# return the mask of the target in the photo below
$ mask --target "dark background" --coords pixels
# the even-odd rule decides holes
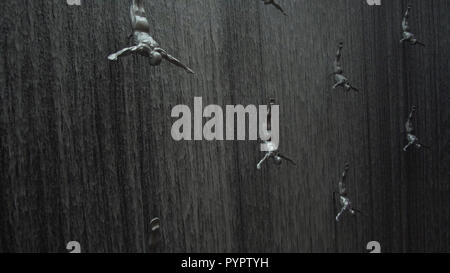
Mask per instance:
[[[410,23],[415,33],[427,44],[426,48],[400,45],[402,17],[408,1],[383,0],[380,7],[368,6],[365,0],[278,0],[288,13],[288,17],[256,0],[145,0],[153,35],[166,49],[198,72],[194,77],[167,63],[155,68],[150,66],[146,58],[133,56],[110,64],[107,55],[127,45],[126,38],[130,32],[128,0],[84,0],[81,7],[69,7],[64,0],[0,0],[0,112],[1,167],[0,180],[0,252],[64,252],[67,241],[80,241],[83,252],[150,252],[150,219],[161,217],[162,242],[157,251],[168,252],[365,252],[366,243],[375,239],[381,243],[383,252],[448,252],[450,248],[450,142],[450,94],[449,90],[450,0],[410,0],[414,7]],[[179,103],[193,106],[193,96],[202,96],[204,104],[265,104],[268,97],[276,97],[281,108],[281,149],[297,160],[297,167],[266,165],[260,173],[255,166],[262,155],[257,142],[174,142],[171,137],[171,108]],[[355,206],[368,215],[354,218],[347,216],[338,224],[333,220],[339,208],[331,196],[346,160],[352,163],[347,185]],[[332,90],[332,64],[338,41],[344,41],[343,66],[351,81],[363,90],[359,94]],[[417,134],[432,150],[401,152],[405,144],[404,123],[412,104],[419,106],[415,122]]]

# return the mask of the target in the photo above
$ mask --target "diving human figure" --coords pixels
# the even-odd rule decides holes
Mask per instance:
[[[274,1],[276,0],[261,0],[263,1],[265,5],[272,5],[277,9],[282,12],[285,16],[287,16],[286,12],[284,10],[279,4]]]
[[[161,234],[160,233],[160,228],[161,222],[159,218],[153,218],[150,222],[151,233],[150,236],[151,241],[150,242],[151,246],[153,247],[159,243]]]
[[[342,207],[336,217],[336,221],[339,222],[342,215],[345,211],[349,211],[352,215],[356,215],[356,211],[352,208],[352,204],[350,200],[347,195],[347,191],[345,183],[344,183],[350,166],[348,165],[350,164],[346,163],[344,170],[339,181],[339,200]]]
[[[184,69],[189,73],[195,73],[188,67],[162,49],[149,33],[150,31],[150,25],[146,17],[146,13],[143,4],[143,0],[133,0],[130,8],[130,12],[133,34],[129,36],[133,39],[134,46],[125,48],[113,54],[109,55],[108,59],[112,61],[117,61],[118,58],[127,56],[131,54],[138,54],[150,58],[150,65],[155,66],[159,66],[163,59],[164,59],[175,65]]]
[[[343,43],[339,43],[339,44],[334,63],[334,70],[333,74],[336,82],[333,87],[334,90],[338,87],[343,87],[345,91],[349,92],[349,91],[353,90],[357,92],[359,91],[359,90],[351,85],[349,81],[343,74],[343,69],[341,63],[341,59],[342,53]]]
[[[409,22],[408,22],[410,10],[412,9],[412,5],[408,5],[407,9],[404,15],[402,22],[402,30],[403,30],[402,34],[403,38],[399,41],[402,43],[406,41],[413,45],[419,44],[420,45],[425,46],[425,44],[421,42],[416,39],[414,34],[410,32]]]
[[[262,169],[262,164],[269,159],[273,159],[276,165],[281,165],[283,160],[283,159],[288,161],[289,162],[294,165],[296,165],[296,164],[293,160],[286,156],[280,153],[277,146],[270,139],[265,141],[264,142],[265,147],[266,145],[267,150],[265,155],[260,161],[257,165],[257,169],[260,170]],[[272,106],[275,105],[275,99],[270,99],[270,101],[268,105],[268,111],[267,124],[265,125],[267,130],[262,130],[265,131],[270,132],[271,130],[271,114]]]
[[[406,138],[408,142],[408,143],[403,149],[403,151],[407,151],[409,147],[414,146],[418,149],[425,148],[430,148],[420,143],[420,142],[418,138],[414,133],[414,128],[412,120],[416,111],[416,106],[413,106],[405,125],[406,133]]]

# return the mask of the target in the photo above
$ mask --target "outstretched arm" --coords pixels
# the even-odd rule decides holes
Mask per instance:
[[[131,46],[133,47],[128,47],[121,50],[115,53],[108,56],[108,59],[111,61],[118,61],[116,60],[120,57],[124,57],[129,55],[133,53],[134,52],[138,51],[141,48],[138,46]]]
[[[284,154],[278,154],[278,156],[286,160],[291,163],[291,164],[296,165],[295,161],[292,159],[288,157],[283,155]]]
[[[359,92],[360,90],[352,85],[350,85],[350,89],[354,90],[355,92]]]
[[[360,214],[364,216],[368,216],[366,213],[358,209],[352,207],[351,210],[353,210],[355,212]]]
[[[274,1],[272,3],[273,7],[274,6],[286,16],[288,15],[286,13],[280,5]]]
[[[336,217],[336,221],[339,222],[340,218],[345,211],[346,210],[348,209],[348,205],[344,205],[340,211],[337,215]]]
[[[424,47],[427,46],[425,44],[419,41],[416,41],[416,43]]]
[[[188,67],[182,63],[177,59],[174,57],[170,55],[162,49],[160,48],[155,49],[155,51],[159,52],[162,56],[162,57],[171,63],[186,70],[188,73],[195,74],[195,72]]]
[[[419,147],[422,147],[426,149],[431,149],[431,147],[420,142],[417,143],[421,146]]]
[[[257,165],[257,169],[260,170],[261,170],[261,167],[264,162],[271,156],[271,153],[266,153],[266,154],[262,160],[261,158],[261,160]]]
[[[344,80],[341,80],[339,81],[335,84],[333,85],[333,89],[335,89],[340,86],[343,86],[345,82]]]
[[[411,147],[414,143],[414,141],[412,141],[408,143],[403,149],[404,153],[405,152],[409,149],[410,145]]]
[[[339,82],[335,84],[334,84],[332,88],[335,89],[341,85],[343,83],[339,83]]]
[[[400,43],[402,43],[410,39],[408,38],[402,38],[400,41]]]

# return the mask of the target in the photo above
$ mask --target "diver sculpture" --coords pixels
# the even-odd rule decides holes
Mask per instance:
[[[417,39],[414,34],[410,32],[409,22],[408,22],[410,10],[412,9],[412,5],[408,5],[407,10],[404,15],[402,23],[402,28],[403,32],[402,33],[403,38],[399,41],[402,43],[404,43],[406,41],[410,43],[411,45],[415,45],[418,44],[422,46],[425,46],[425,44],[417,40]]]
[[[270,139],[265,141],[264,142],[264,143],[267,148],[266,154],[265,155],[260,161],[257,165],[257,169],[260,170],[262,169],[262,165],[265,161],[269,159],[273,159],[276,165],[281,165],[283,161],[283,159],[288,161],[289,162],[294,165],[296,165],[296,164],[293,160],[286,156],[280,153],[277,146]],[[268,114],[266,128],[267,126],[267,131],[271,131],[271,109],[272,107],[275,103],[275,99],[270,99],[269,103],[268,104]]]
[[[160,226],[161,222],[159,218],[153,218],[150,222],[150,227],[151,231],[150,236],[150,247],[153,249],[157,248],[157,247],[161,240],[161,233]]]
[[[108,59],[111,61],[117,61],[119,57],[124,57],[133,54],[138,54],[149,58],[151,66],[156,66],[160,65],[163,59],[164,59],[175,65],[184,69],[189,73],[195,74],[191,69],[169,54],[159,46],[159,44],[154,40],[150,34],[150,25],[146,17],[146,13],[143,4],[143,0],[132,0],[130,11],[133,32],[130,36],[133,40],[133,46],[125,48],[113,54],[109,55]]]
[[[334,63],[334,70],[333,74],[335,79],[335,84],[332,89],[336,89],[338,87],[343,87],[345,91],[349,92],[349,91],[353,90],[357,92],[359,91],[359,90],[350,84],[349,80],[343,75],[343,69],[341,63],[341,59],[342,53],[343,43],[339,43],[338,48],[338,49]]]
[[[405,125],[406,133],[406,138],[408,142],[408,143],[403,149],[403,151],[407,151],[409,147],[414,146],[418,149],[425,148],[429,148],[429,147],[421,143],[418,138],[414,133],[414,128],[412,120],[416,111],[416,106],[413,106]]]
[[[344,170],[339,181],[339,198],[340,204],[342,207],[341,209],[335,218],[337,222],[339,222],[342,215],[345,211],[348,211],[351,215],[355,215],[357,210],[353,209],[352,204],[350,200],[347,195],[347,191],[345,183],[344,183],[347,176],[347,173],[350,167],[349,163],[346,163]]]

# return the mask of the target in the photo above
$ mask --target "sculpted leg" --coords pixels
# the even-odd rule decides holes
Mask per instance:
[[[342,69],[340,61],[342,54],[343,43],[340,43],[338,47],[338,51],[337,51],[334,63],[334,73],[336,74],[340,74],[342,73]]]
[[[133,0],[131,5],[130,8],[130,17],[133,31],[137,31],[148,32],[150,27],[150,26],[146,17],[146,14],[143,2],[143,0]]]
[[[408,17],[409,19],[409,13],[411,9],[411,7],[409,4],[408,7],[404,15],[402,23],[402,28],[404,32],[408,32],[409,30]]]

